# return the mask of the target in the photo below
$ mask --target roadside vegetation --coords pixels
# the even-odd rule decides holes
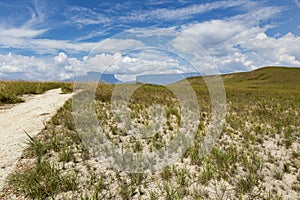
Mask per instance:
[[[39,94],[43,93],[48,90],[52,89],[61,88],[63,92],[71,92],[72,90],[72,84],[70,83],[54,82],[40,82],[18,81],[0,81],[0,105],[6,104],[10,104],[23,102],[22,98],[21,97],[22,95],[31,94]]]
[[[226,121],[220,138],[210,153],[203,157],[199,157],[199,150],[209,124],[211,107],[209,93],[201,77],[188,79],[197,94],[200,108],[200,122],[194,141],[182,158],[159,171],[143,173],[131,173],[119,171],[105,166],[99,162],[97,157],[93,156],[82,143],[76,131],[72,113],[72,100],[68,101],[46,125],[43,131],[35,138],[28,137],[28,146],[14,171],[7,180],[7,184],[0,197],[4,199],[80,199],[84,200],[109,199],[283,199],[300,199],[300,69],[272,68],[264,68],[253,72],[223,75],[227,98],[227,106]],[[176,135],[180,122],[180,105],[170,90],[161,86],[144,85],[137,90],[131,98],[129,105],[130,115],[133,125],[137,127],[143,124],[151,124],[151,107],[153,103],[162,105],[166,116],[166,121],[162,128],[155,131],[151,137],[139,138],[120,130],[117,125],[121,120],[112,115],[110,98],[115,85],[99,84],[97,89],[95,106],[99,123],[104,130],[107,138],[115,145],[126,151],[135,152],[152,152],[166,147]],[[124,85],[124,91],[131,85]]]

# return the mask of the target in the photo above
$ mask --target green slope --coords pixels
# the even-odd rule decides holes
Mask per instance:
[[[300,68],[282,67],[264,67],[248,72],[244,72],[229,74],[222,75],[222,79],[223,79],[226,90],[259,90],[280,91],[295,92],[300,93]],[[205,85],[205,82],[203,81],[203,77],[192,77],[187,80],[194,86],[199,85],[197,86]]]
[[[263,67],[265,68],[260,68],[253,71],[231,74],[224,75],[222,76],[225,83],[238,83],[242,82],[251,84],[255,83],[264,84],[280,84],[291,85],[300,84],[300,68],[278,67]]]

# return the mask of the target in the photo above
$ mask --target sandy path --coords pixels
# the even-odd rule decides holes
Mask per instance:
[[[73,94],[61,94],[61,89],[56,89],[54,90],[50,90],[43,94],[31,96],[26,99],[25,103],[18,104],[8,109],[0,110],[0,189],[2,189],[5,179],[14,167],[21,155],[24,148],[24,143],[28,138],[24,131],[26,131],[29,135],[34,136],[38,134],[44,127],[44,123],[49,120],[50,120],[52,116],[56,114],[57,109],[63,105],[66,100],[70,98]]]

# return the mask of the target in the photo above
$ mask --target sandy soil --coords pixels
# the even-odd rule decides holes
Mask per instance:
[[[2,188],[5,180],[7,176],[11,171],[14,167],[21,155],[25,145],[24,143],[28,138],[25,132],[27,132],[30,136],[34,136],[40,132],[44,127],[44,123],[49,120],[54,116],[58,108],[62,106],[66,100],[70,98],[73,94],[62,94],[61,89],[49,90],[45,94],[27,96],[25,99],[25,103],[18,104],[12,107],[10,106],[0,109],[0,189]]]

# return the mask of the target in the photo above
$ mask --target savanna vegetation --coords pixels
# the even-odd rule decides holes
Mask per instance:
[[[22,98],[19,98],[23,95],[28,94],[40,94],[45,92],[46,91],[51,89],[62,88],[63,92],[71,92],[72,90],[72,84],[70,83],[54,82],[40,82],[18,81],[0,81],[0,105],[5,104],[10,104],[23,102]]]
[[[183,156],[174,163],[158,171],[139,173],[124,172],[102,164],[94,154],[88,151],[88,147],[84,146],[76,130],[72,113],[72,100],[68,101],[46,125],[44,130],[35,138],[28,138],[28,147],[24,152],[14,172],[9,176],[6,186],[2,192],[1,198],[6,199],[93,199],[296,199],[300,197],[300,69],[294,68],[267,67],[250,72],[223,75],[227,99],[226,121],[219,139],[209,154],[199,158],[199,151],[210,122],[210,96],[204,81],[200,76],[188,79],[197,95],[200,113],[198,130],[193,142]],[[141,138],[120,129],[117,125],[121,120],[112,114],[110,98],[115,86],[106,84],[99,84],[97,88],[95,107],[100,126],[105,130],[105,136],[116,146],[131,152],[151,152],[165,148],[176,136],[181,119],[180,106],[173,93],[164,86],[142,85],[131,97],[128,109],[133,127],[151,124],[151,104],[160,104],[165,111],[166,120],[161,129],[151,128],[156,132],[150,137]],[[122,85],[124,93],[131,85]],[[179,88],[181,83],[176,83]]]

